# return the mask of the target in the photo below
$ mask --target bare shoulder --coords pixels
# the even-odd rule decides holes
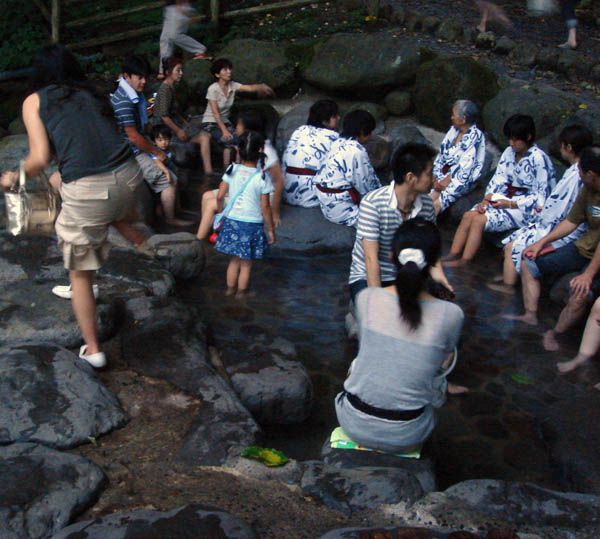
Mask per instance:
[[[23,112],[30,112],[39,111],[39,107],[40,103],[39,95],[36,93],[32,93],[24,100],[22,108]]]

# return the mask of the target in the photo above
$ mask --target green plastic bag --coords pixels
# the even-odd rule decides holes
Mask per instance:
[[[250,446],[244,450],[241,456],[248,459],[257,460],[269,467],[279,467],[285,465],[289,460],[287,456],[283,452],[273,449],[256,446]]]

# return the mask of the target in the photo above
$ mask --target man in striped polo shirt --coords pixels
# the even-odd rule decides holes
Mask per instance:
[[[135,55],[130,55],[123,60],[122,75],[117,90],[111,95],[111,103],[119,129],[124,139],[128,142],[137,161],[141,168],[146,182],[152,191],[160,195],[161,203],[166,223],[176,226],[187,226],[190,222],[175,218],[176,184],[177,178],[173,173],[170,178],[153,162],[153,157],[161,161],[166,161],[167,155],[153,144],[143,134],[148,121],[147,104],[143,92],[149,72],[149,66],[145,59]]]
[[[406,220],[417,217],[436,222],[436,216],[432,200],[429,195],[433,180],[432,170],[435,151],[425,144],[409,143],[399,148],[393,157],[392,168],[394,181],[389,185],[370,192],[362,200],[360,205],[356,238],[353,250],[349,281],[351,297],[353,302],[359,291],[369,286],[390,286],[395,282],[396,269],[392,259],[392,239],[398,227]],[[452,290],[440,266],[432,269],[432,278]]]

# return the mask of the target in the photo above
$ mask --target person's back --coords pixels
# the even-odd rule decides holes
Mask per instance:
[[[271,181],[264,177],[261,170],[240,164],[236,164],[231,166],[227,173],[223,176],[223,181],[229,184],[229,198],[237,197],[228,215],[230,219],[246,222],[263,223],[263,218],[261,208],[261,196],[264,194],[269,194],[274,190]]]
[[[124,163],[132,156],[129,146],[121,137],[109,109],[104,111],[98,99],[85,90],[70,90],[54,85],[50,85],[38,91],[40,102],[40,116],[45,126],[57,157],[63,182],[67,183],[76,179],[109,171]]]

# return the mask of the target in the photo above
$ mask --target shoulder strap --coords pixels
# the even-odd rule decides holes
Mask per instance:
[[[250,176],[244,183],[235,195],[230,198],[229,202],[222,212],[222,216],[227,216],[233,207],[239,196],[243,193],[245,189],[248,185],[257,175],[263,172],[260,170]]]

